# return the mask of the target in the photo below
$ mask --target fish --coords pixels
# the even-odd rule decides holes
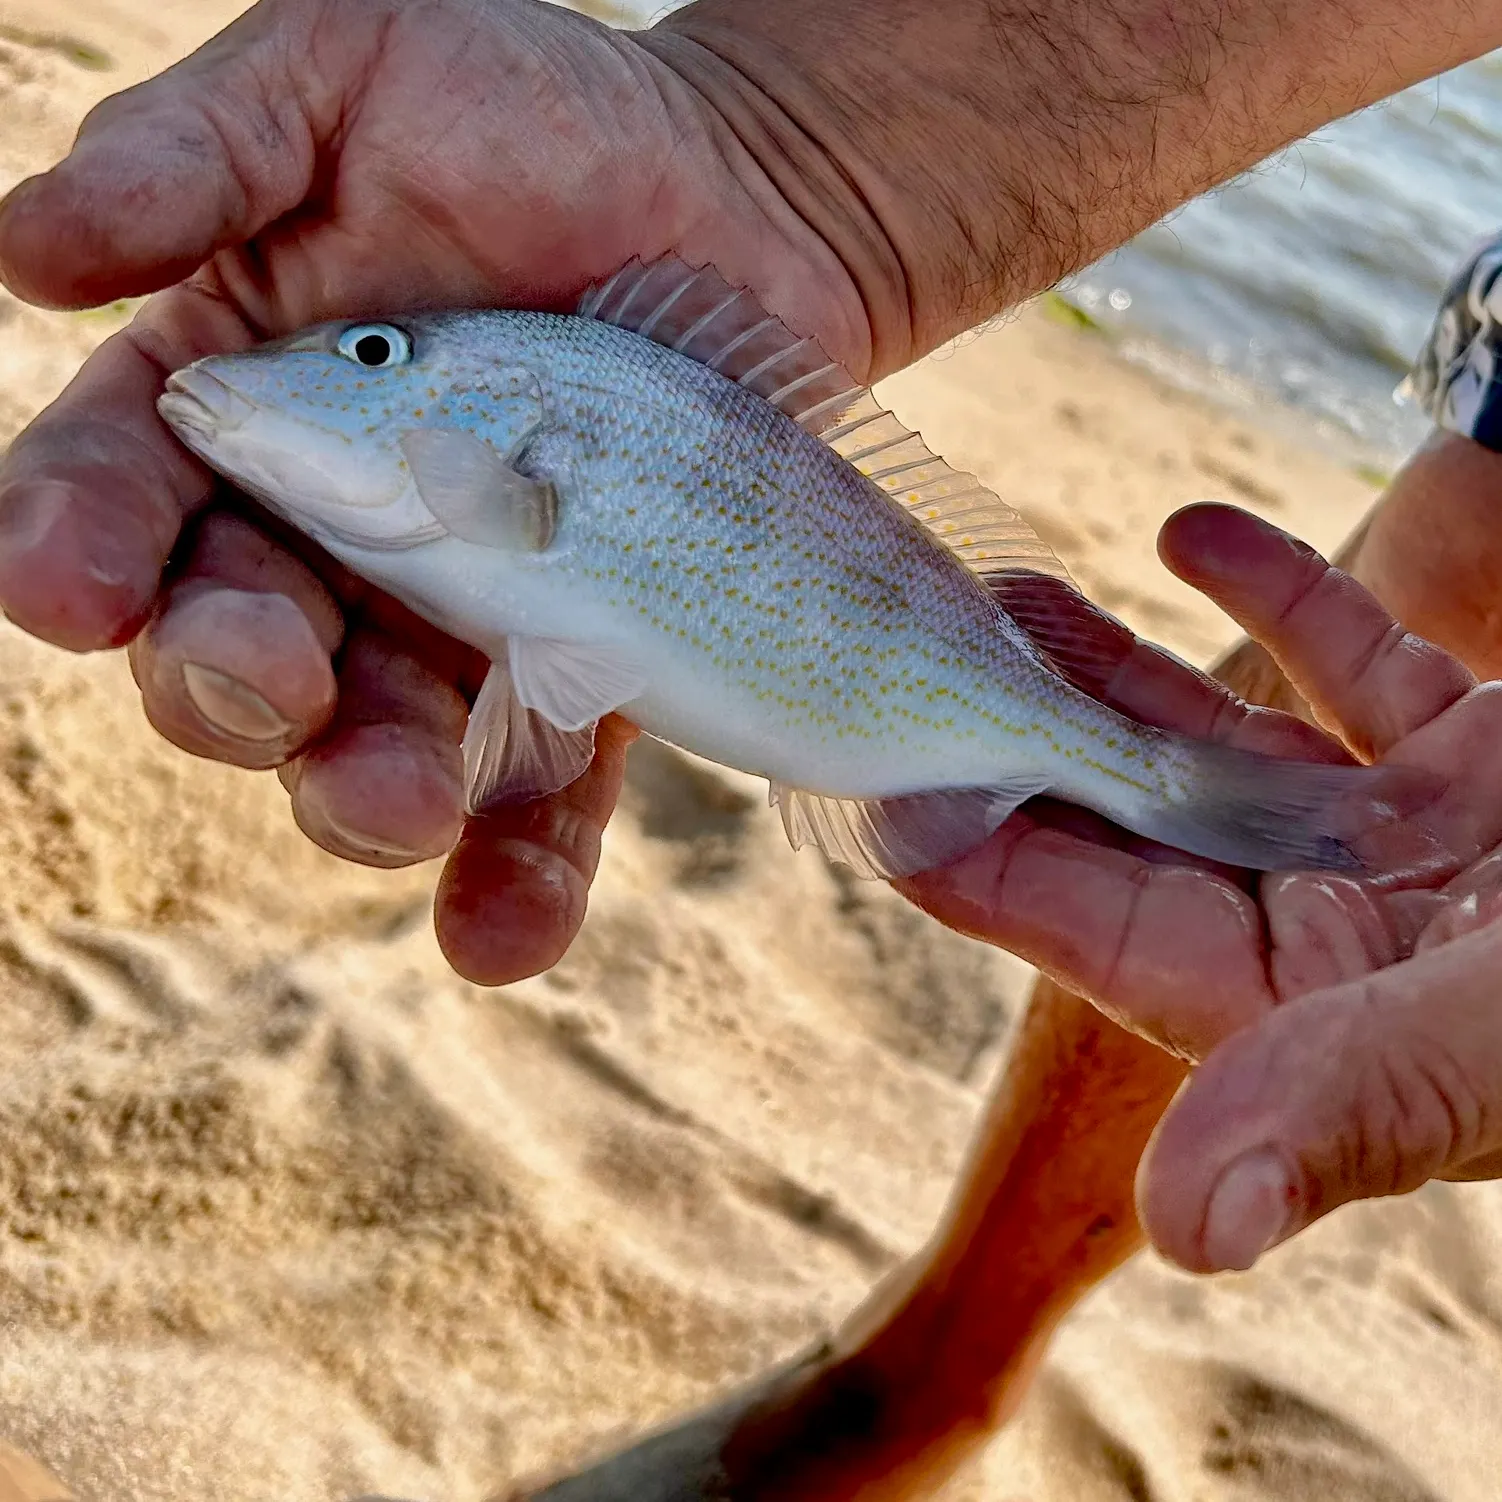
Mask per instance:
[[[671,257],[633,262],[587,291],[571,314],[481,307],[322,323],[242,352],[206,356],[169,376],[157,402],[161,417],[190,452],[351,569],[490,660],[463,739],[466,806],[471,814],[559,790],[588,767],[598,720],[616,711],[648,734],[712,761],[765,778],[793,848],[812,844],[862,877],[896,879],[952,863],[981,844],[1025,801],[1042,795],[1094,811],[1126,830],[1200,857],[1257,870],[1363,870],[1354,843],[1400,815],[1414,792],[1402,769],[1294,763],[1170,732],[1127,718],[1080,685],[1111,665],[1101,621],[1060,560],[1018,513],[974,477],[949,467],[830,357],[716,272]]]

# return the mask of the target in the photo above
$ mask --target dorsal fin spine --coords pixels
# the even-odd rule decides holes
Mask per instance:
[[[830,358],[815,339],[798,337],[743,289],[734,288],[711,268],[694,269],[671,255],[646,264],[637,259],[580,300],[579,312],[645,337],[741,385],[823,442],[872,483],[876,497],[902,507],[981,577],[1009,571],[1048,575],[1068,582],[1068,573],[1022,518],[970,475],[953,470]]]
[[[662,301],[642,325],[639,331],[644,337],[650,337],[652,331],[661,319],[683,295],[693,283],[693,277],[689,274],[681,284]]]
[[[762,375],[785,360],[807,348],[814,341],[803,339],[796,344],[775,352],[739,377],[738,384],[749,387]]]
[[[760,322],[745,330],[730,341],[713,359],[709,364],[709,368],[721,372],[725,362],[731,355],[758,335],[781,323],[776,317],[769,315]]]
[[[822,367],[806,373],[789,382],[769,395],[767,399],[774,405],[780,405],[783,400],[819,379],[840,369],[836,362],[830,362]],[[842,395],[830,399],[829,403],[820,404],[826,405],[846,398]],[[818,407],[809,411],[816,412]]]
[[[869,471],[868,477],[878,483],[895,476],[917,469],[924,468],[934,461],[926,457],[880,470]]]
[[[619,322],[624,320],[626,314],[645,285],[643,281],[638,280],[626,289],[625,293],[619,305],[612,313],[612,321]]]
[[[740,299],[743,292],[737,289],[691,326],[675,343],[671,348],[680,353],[690,345],[697,336]]]
[[[581,316],[596,317],[611,293],[621,280],[639,262],[633,261],[623,266],[612,276],[588,294],[581,301],[578,311]]]
[[[858,398],[858,390],[839,393],[801,412],[797,419],[803,426],[809,426],[829,412],[837,413],[846,409]],[[825,370],[839,368],[832,366]],[[827,438],[827,435],[821,434],[821,438]]]
[[[889,414],[882,413],[875,416],[864,417],[849,421],[831,430],[823,436],[826,442],[832,443],[858,431],[863,427]],[[861,452],[866,453],[878,451],[887,445],[882,444]]]

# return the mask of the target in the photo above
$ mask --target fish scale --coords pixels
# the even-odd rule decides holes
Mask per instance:
[[[769,736],[779,748],[806,739],[825,749],[854,740],[860,757],[836,790],[849,794],[975,785],[996,774],[1020,736],[1043,734],[1060,757],[1078,757],[1107,736],[1155,743],[1153,733],[1113,716],[1039,666],[1036,652],[971,573],[954,567],[953,556],[864,476],[743,389],[720,380],[680,380],[673,422],[655,416],[663,373],[672,381],[681,359],[603,324],[539,318],[525,332],[541,349],[552,445],[572,447],[577,500],[561,520],[557,569],[603,589],[608,606],[637,614],[647,627],[706,656],[714,670],[732,675],[756,704],[778,711]],[[693,455],[686,478],[637,470],[634,447],[654,422],[656,444]],[[575,375],[614,360],[649,379],[646,392],[578,380]],[[739,742],[707,745],[704,755],[743,766],[752,754]],[[742,652],[747,616],[764,621],[765,651]],[[785,780],[801,746],[777,765],[752,763],[747,769]],[[882,741],[899,767],[883,766],[869,748]],[[671,705],[655,713],[649,697],[647,714],[655,726],[673,718]],[[1150,792],[1151,784],[1118,769],[1117,775]],[[819,660],[800,657],[812,645],[824,654]],[[956,758],[958,744],[968,743],[974,755]],[[852,669],[829,672],[848,655]],[[715,733],[692,735],[702,747]]]
[[[809,340],[796,338],[744,293],[671,259],[630,268],[587,295],[575,316],[496,310],[424,314],[384,324],[329,323],[241,355],[210,357],[171,377],[162,415],[199,456],[425,618],[488,654],[492,663],[463,747],[471,808],[556,790],[588,764],[596,720],[617,709],[652,734],[771,781],[794,844],[810,840],[867,875],[903,875],[963,854],[1027,798],[1043,791],[1198,854],[1264,868],[1354,865],[1351,839],[1394,815],[1405,785],[1392,771],[1296,766],[1171,734],[1130,720],[1081,690],[1062,668],[1109,664],[1121,637],[1069,587],[1066,572],[1019,517],[977,482],[946,467]]]

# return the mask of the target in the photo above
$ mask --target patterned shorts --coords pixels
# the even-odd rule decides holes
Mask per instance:
[[[1491,451],[1502,453],[1502,233],[1492,235],[1473,251],[1447,288],[1435,321],[1411,374],[1399,393],[1411,396],[1439,427],[1473,438]]]

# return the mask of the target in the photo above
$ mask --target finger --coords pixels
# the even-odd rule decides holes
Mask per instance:
[[[1042,809],[1014,817],[985,845],[957,863],[894,884],[900,892],[947,926],[1020,955],[1059,983],[1092,1000],[1125,1026],[1186,1058],[1200,1058],[1232,1029],[1252,1022],[1274,1004],[1262,958],[1263,938],[1257,907],[1213,866],[1131,837],[1112,838],[1110,826],[1081,811]],[[1151,644],[1137,642],[1103,683],[1101,698],[1128,715],[1199,738],[1220,740],[1269,754],[1311,760],[1345,760],[1344,752],[1317,729],[1294,716],[1246,704],[1230,690]]]
[[[1153,861],[1044,824],[1027,814],[1015,814],[985,846],[951,866],[893,883],[903,895],[951,929],[1003,948],[1037,967],[1061,986],[1093,1002],[1124,1026],[1185,1058],[1199,1059],[1231,1031],[1257,1020],[1274,1004],[1262,962],[1260,917],[1252,898],[1209,871]]]
[[[291,794],[297,824],[308,836],[334,854],[369,865],[395,868],[438,856],[453,848],[463,820],[463,773],[460,749],[467,716],[467,704],[452,683],[379,631],[363,628],[352,635],[340,665],[337,710],[329,733],[309,751],[281,768],[279,775]]]
[[[1374,872],[1388,872],[1382,880],[1404,886],[1419,884],[1434,887],[1464,870],[1502,839],[1502,683],[1487,683],[1476,686],[1404,738],[1397,754],[1417,779],[1416,796],[1422,799],[1415,819],[1399,819],[1372,843],[1379,850],[1385,839],[1391,850],[1371,863]],[[1365,842],[1357,848],[1367,858]]]
[[[1420,950],[1435,948],[1489,925],[1496,918],[1502,915],[1502,849],[1493,849],[1489,854],[1452,880],[1441,893],[1431,894],[1427,918],[1414,946]]]
[[[84,123],[72,153],[54,169],[19,185],[0,205],[0,280],[24,299],[59,306],[83,306],[166,286],[200,267],[219,247],[237,245],[302,202],[314,177],[316,138],[328,125],[315,112],[337,106],[323,91],[301,88],[291,70],[305,55],[310,8],[261,6],[174,69],[99,106]],[[271,282],[241,256],[233,302],[223,294],[223,276],[153,297],[129,328],[97,350],[62,397],[15,441],[0,468],[0,608],[27,631],[74,651],[116,646],[130,640],[148,618],[159,575],[184,515],[209,495],[210,476],[161,425],[153,405],[167,374],[205,353],[242,348],[288,313],[269,304]]]
[[[197,530],[188,562],[163,597],[150,624],[131,645],[130,661],[151,723],[174,744],[197,754],[250,767],[275,767],[326,726],[333,712],[337,688],[331,659],[343,635],[343,616],[327,589],[308,567],[247,522],[229,513],[209,514]]]
[[[49,171],[20,183],[0,205],[0,280],[21,298],[48,306],[83,307],[163,288],[189,275],[221,247],[240,243],[302,202],[312,183],[321,124],[311,111],[334,106],[323,91],[300,88],[292,70],[310,51],[311,7],[260,5],[251,10],[196,53],[159,76],[102,102],[85,119],[68,158]]]
[[[1142,641],[1122,663],[1102,697],[1104,702],[1135,719],[1199,739],[1231,742],[1248,750],[1303,761],[1342,762],[1350,760],[1341,746],[1318,728],[1293,714],[1247,702],[1231,689],[1156,646]]]
[[[148,619],[162,570],[186,514],[207,500],[213,484],[210,473],[179,444],[156,415],[154,403],[167,373],[212,350],[242,347],[253,337],[245,323],[220,300],[180,288],[150,301],[129,328],[100,345],[62,395],[16,439],[0,463],[0,608],[20,627],[59,646],[80,651],[119,646],[130,640]]]
[[[1160,1124],[1139,1171],[1139,1208],[1149,1236],[1163,1254],[1191,1272],[1248,1268],[1263,1252],[1349,1200],[1409,1192],[1436,1174],[1502,1148],[1502,1011],[1496,1006],[1496,979],[1502,958],[1502,925],[1496,924],[1356,982],[1311,994],[1225,1042],[1189,1080]]]
[[[1247,513],[1222,505],[1196,505],[1171,516],[1160,535],[1160,552],[1169,568],[1214,600],[1268,650],[1323,723],[1333,726],[1361,757],[1372,761],[1416,728],[1429,722],[1473,687],[1475,679],[1463,665],[1441,649],[1404,631],[1365,588],[1288,534]]]
[[[1126,626],[1054,579],[1028,574],[999,577],[993,587],[1001,603],[1078,688],[1132,718],[1202,738],[1223,739],[1236,733],[1248,747],[1308,760],[1345,759],[1339,747],[1318,730],[1297,719],[1250,706],[1228,687],[1158,646],[1140,640]]]
[[[454,970],[479,985],[502,985],[543,972],[560,960],[580,928],[599,858],[603,832],[620,795],[628,748],[638,731],[616,716],[601,721],[593,764],[575,783],[546,799],[469,820],[440,880],[436,905],[437,937]]]

